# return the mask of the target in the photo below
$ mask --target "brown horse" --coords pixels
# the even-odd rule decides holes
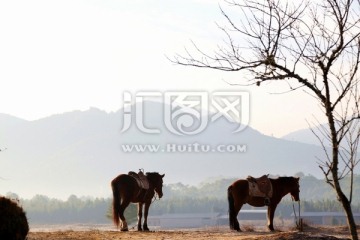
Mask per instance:
[[[299,178],[295,177],[280,177],[276,179],[269,179],[272,185],[273,191],[272,197],[269,198],[270,202],[268,203],[266,202],[264,197],[254,197],[249,195],[249,181],[242,179],[240,179],[231,184],[228,188],[229,217],[230,229],[234,230],[241,231],[237,216],[243,204],[247,203],[253,206],[258,207],[262,207],[268,205],[267,217],[268,223],[268,227],[270,231],[274,231],[273,223],[273,219],[276,207],[283,197],[289,193],[290,193],[294,201],[299,201],[299,195],[300,189],[299,182]]]
[[[163,182],[163,178],[166,174],[161,175],[155,171],[151,173],[146,173],[146,177],[149,183],[149,189],[144,189],[140,188],[135,178],[127,174],[122,174],[118,176],[112,180],[111,185],[113,193],[113,220],[117,228],[120,224],[119,217],[121,221],[121,231],[128,231],[128,226],[126,220],[124,216],[124,212],[130,203],[138,203],[138,231],[149,231],[147,224],[148,211],[153,198],[156,192],[160,199],[163,195],[162,190]],[[141,226],[142,210],[145,203],[144,215],[144,219],[143,228]]]

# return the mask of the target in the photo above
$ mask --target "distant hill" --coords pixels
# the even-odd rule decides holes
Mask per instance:
[[[322,144],[327,147],[331,148],[331,143],[326,135],[324,135],[324,132],[329,132],[328,128],[328,124],[321,124],[319,125],[311,128],[303,129],[296,131],[290,133],[282,137],[281,139],[292,141],[293,141],[321,146]],[[348,149],[348,144],[346,138],[344,138],[341,144],[341,146],[347,149]],[[356,123],[355,121],[353,125],[353,130],[360,127],[360,121],[355,124]],[[354,137],[354,132],[353,135],[352,140]]]
[[[282,139],[292,141],[296,141],[298,142],[311,144],[318,145],[320,146],[321,144],[319,140],[316,136],[317,134],[325,144],[325,146],[329,146],[330,142],[320,132],[318,127],[314,127],[315,128],[310,128],[298,130],[290,133],[282,137]],[[319,127],[326,127],[327,125],[323,124],[325,125],[320,125]]]
[[[300,172],[322,178],[322,174],[317,166],[315,157],[323,158],[323,151],[319,146],[280,139],[264,135],[249,127],[238,133],[232,133],[238,126],[222,118],[210,124],[203,133],[192,136],[179,136],[170,132],[165,128],[163,119],[163,107],[160,103],[148,102],[144,113],[146,117],[144,122],[147,126],[160,129],[161,134],[143,134],[133,125],[128,131],[121,133],[123,110],[109,113],[93,108],[86,111],[76,111],[55,115],[35,121],[27,121],[6,115],[0,114],[0,146],[8,149],[0,153],[0,191],[0,195],[10,191],[18,194],[22,197],[30,197],[37,193],[64,199],[73,194],[80,196],[111,196],[110,181],[120,173],[124,173],[142,168],[146,171],[157,171],[166,174],[164,181],[170,183],[198,184],[204,180],[213,177],[234,177],[238,178],[250,175],[259,176],[263,174],[284,175],[293,175]],[[171,152],[161,151],[168,144],[175,144],[183,146],[205,145],[214,148],[218,146],[240,145],[240,152],[224,152],[210,151],[205,153],[197,152]],[[151,152],[135,153],[124,152],[123,144],[150,144],[161,147],[158,153]]]

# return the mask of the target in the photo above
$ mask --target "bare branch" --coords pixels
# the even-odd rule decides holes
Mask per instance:
[[[250,82],[259,86],[266,82],[280,81],[286,84],[290,92],[301,88],[317,100],[327,119],[327,125],[318,124],[318,132],[312,131],[318,139],[325,153],[325,159],[318,159],[318,164],[325,177],[326,181],[333,187],[347,214],[349,226],[353,239],[357,239],[356,227],[351,210],[351,203],[353,191],[353,176],[355,168],[359,162],[357,148],[359,143],[360,101],[359,85],[360,81],[359,65],[360,61],[360,20],[359,16],[360,0],[293,1],[271,0],[258,1],[252,0],[225,0],[226,5],[239,10],[239,24],[235,21],[231,14],[228,14],[225,7],[220,8],[222,14],[228,23],[227,27],[217,26],[226,35],[226,42],[217,48],[213,54],[206,54],[193,42],[195,57],[186,50],[184,55],[176,55],[171,62],[181,65],[214,69],[224,71],[237,71],[249,73],[253,78]],[[348,179],[349,175],[351,188],[347,197],[340,185],[340,180]],[[325,146],[328,141],[332,147]]]

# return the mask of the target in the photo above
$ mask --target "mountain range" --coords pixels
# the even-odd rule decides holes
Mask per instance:
[[[287,134],[282,137],[281,138],[285,140],[296,141],[298,142],[312,144],[321,146],[320,139],[324,145],[325,146],[330,146],[330,142],[328,138],[324,136],[323,131],[322,129],[326,129],[326,124],[321,124],[319,125],[314,127],[303,129],[298,130]]]
[[[198,184],[207,179],[215,177],[233,177],[240,178],[248,175],[259,176],[264,174],[281,175],[293,175],[300,172],[322,178],[322,173],[317,165],[317,158],[324,158],[324,152],[320,146],[267,136],[249,127],[242,131],[233,133],[239,125],[222,118],[210,123],[203,132],[189,136],[180,136],[169,131],[164,124],[163,115],[163,107],[161,103],[149,102],[146,106],[144,122],[147,127],[158,128],[161,132],[156,134],[143,133],[132,124],[127,131],[122,132],[124,113],[123,109],[110,113],[94,108],[84,111],[75,111],[55,115],[34,121],[28,121],[4,114],[0,114],[0,147],[7,150],[0,151],[0,195],[11,191],[24,198],[39,194],[66,199],[71,193],[80,196],[101,196],[106,197],[111,196],[110,181],[119,174],[142,169],[148,172],[156,171],[165,174],[164,183]],[[126,147],[135,146],[149,146],[158,147],[160,151],[140,151],[126,152]],[[200,146],[212,147],[208,152],[195,150]],[[173,149],[188,148],[184,152]],[[239,151],[233,151],[237,146]],[[170,146],[170,151],[165,147]],[[131,120],[135,122],[133,115]]]

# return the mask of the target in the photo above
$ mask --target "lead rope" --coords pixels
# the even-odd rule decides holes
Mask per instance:
[[[298,202],[298,217],[297,217],[295,208],[294,203],[294,199],[292,196],[292,202],[293,210],[294,214],[295,222],[297,229],[299,229],[299,231],[303,231],[302,220],[300,216],[300,207],[301,209],[300,203],[300,199]]]

